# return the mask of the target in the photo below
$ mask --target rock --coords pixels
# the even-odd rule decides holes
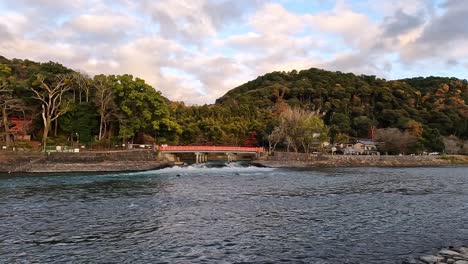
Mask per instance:
[[[424,263],[420,261],[415,259],[408,259],[406,260],[405,260],[401,263],[404,264],[419,264]]]
[[[459,261],[455,261],[454,264],[468,264],[468,261],[462,260],[457,260]]]
[[[464,260],[468,261],[468,255],[465,255],[461,254],[457,256],[451,256],[451,258],[453,258],[455,260]]]
[[[461,254],[455,251],[451,250],[444,249],[444,250],[439,251],[439,254],[445,256],[451,257],[456,256],[461,256]]]
[[[448,258],[446,262],[449,264],[452,264],[456,261],[454,259]]]
[[[426,256],[421,256],[419,259],[424,262],[429,264],[433,264],[440,263],[445,258],[438,256],[428,255]]]
[[[461,253],[464,254],[468,254],[468,248],[466,247],[461,247],[457,250]]]

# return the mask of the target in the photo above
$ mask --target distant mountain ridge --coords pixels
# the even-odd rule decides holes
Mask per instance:
[[[312,68],[308,70],[285,72],[276,72],[268,73],[231,90],[216,101],[217,105],[229,106],[245,104],[274,111],[278,104],[286,104],[290,106],[304,108],[321,114],[326,124],[335,127],[335,133],[344,133],[356,136],[365,136],[368,126],[385,127],[407,128],[409,121],[413,120],[432,129],[436,129],[443,135],[455,135],[462,138],[468,138],[468,81],[455,78],[437,77],[420,77],[389,81],[371,76],[329,71]]]

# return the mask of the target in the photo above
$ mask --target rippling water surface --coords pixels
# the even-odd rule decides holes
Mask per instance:
[[[438,168],[350,168],[307,170],[292,170],[234,166],[221,166],[173,168],[147,172],[98,175],[82,175],[0,176],[0,262],[13,263],[193,263],[399,263],[407,257],[418,256],[444,246],[468,244],[468,167]]]

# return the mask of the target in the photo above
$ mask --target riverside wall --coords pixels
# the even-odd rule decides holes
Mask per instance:
[[[422,155],[424,156],[414,155],[415,156],[407,155],[400,156],[388,155],[318,155],[301,153],[283,152],[275,152],[267,156],[259,159],[253,162],[258,165],[270,167],[347,167],[380,166],[384,167],[389,166],[401,167],[408,166],[433,166],[456,165],[468,165],[468,156],[458,155],[436,156]]]
[[[34,152],[0,152],[0,172],[7,173],[31,172],[52,173],[81,172],[107,172],[130,171],[139,171],[155,169],[170,166],[170,162],[158,159],[154,151],[148,150],[130,150],[126,151],[110,151],[88,152],[71,153],[61,152],[48,153]]]

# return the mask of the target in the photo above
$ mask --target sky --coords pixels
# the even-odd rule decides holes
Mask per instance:
[[[466,79],[468,68],[468,2],[464,0],[239,0],[0,0],[0,55],[10,58],[27,59],[41,62],[54,61],[92,76],[96,74],[130,74],[145,80],[169,99],[194,104],[212,103],[232,88],[269,72],[299,70],[314,68],[378,76],[387,79],[395,79],[420,76],[448,76]]]

